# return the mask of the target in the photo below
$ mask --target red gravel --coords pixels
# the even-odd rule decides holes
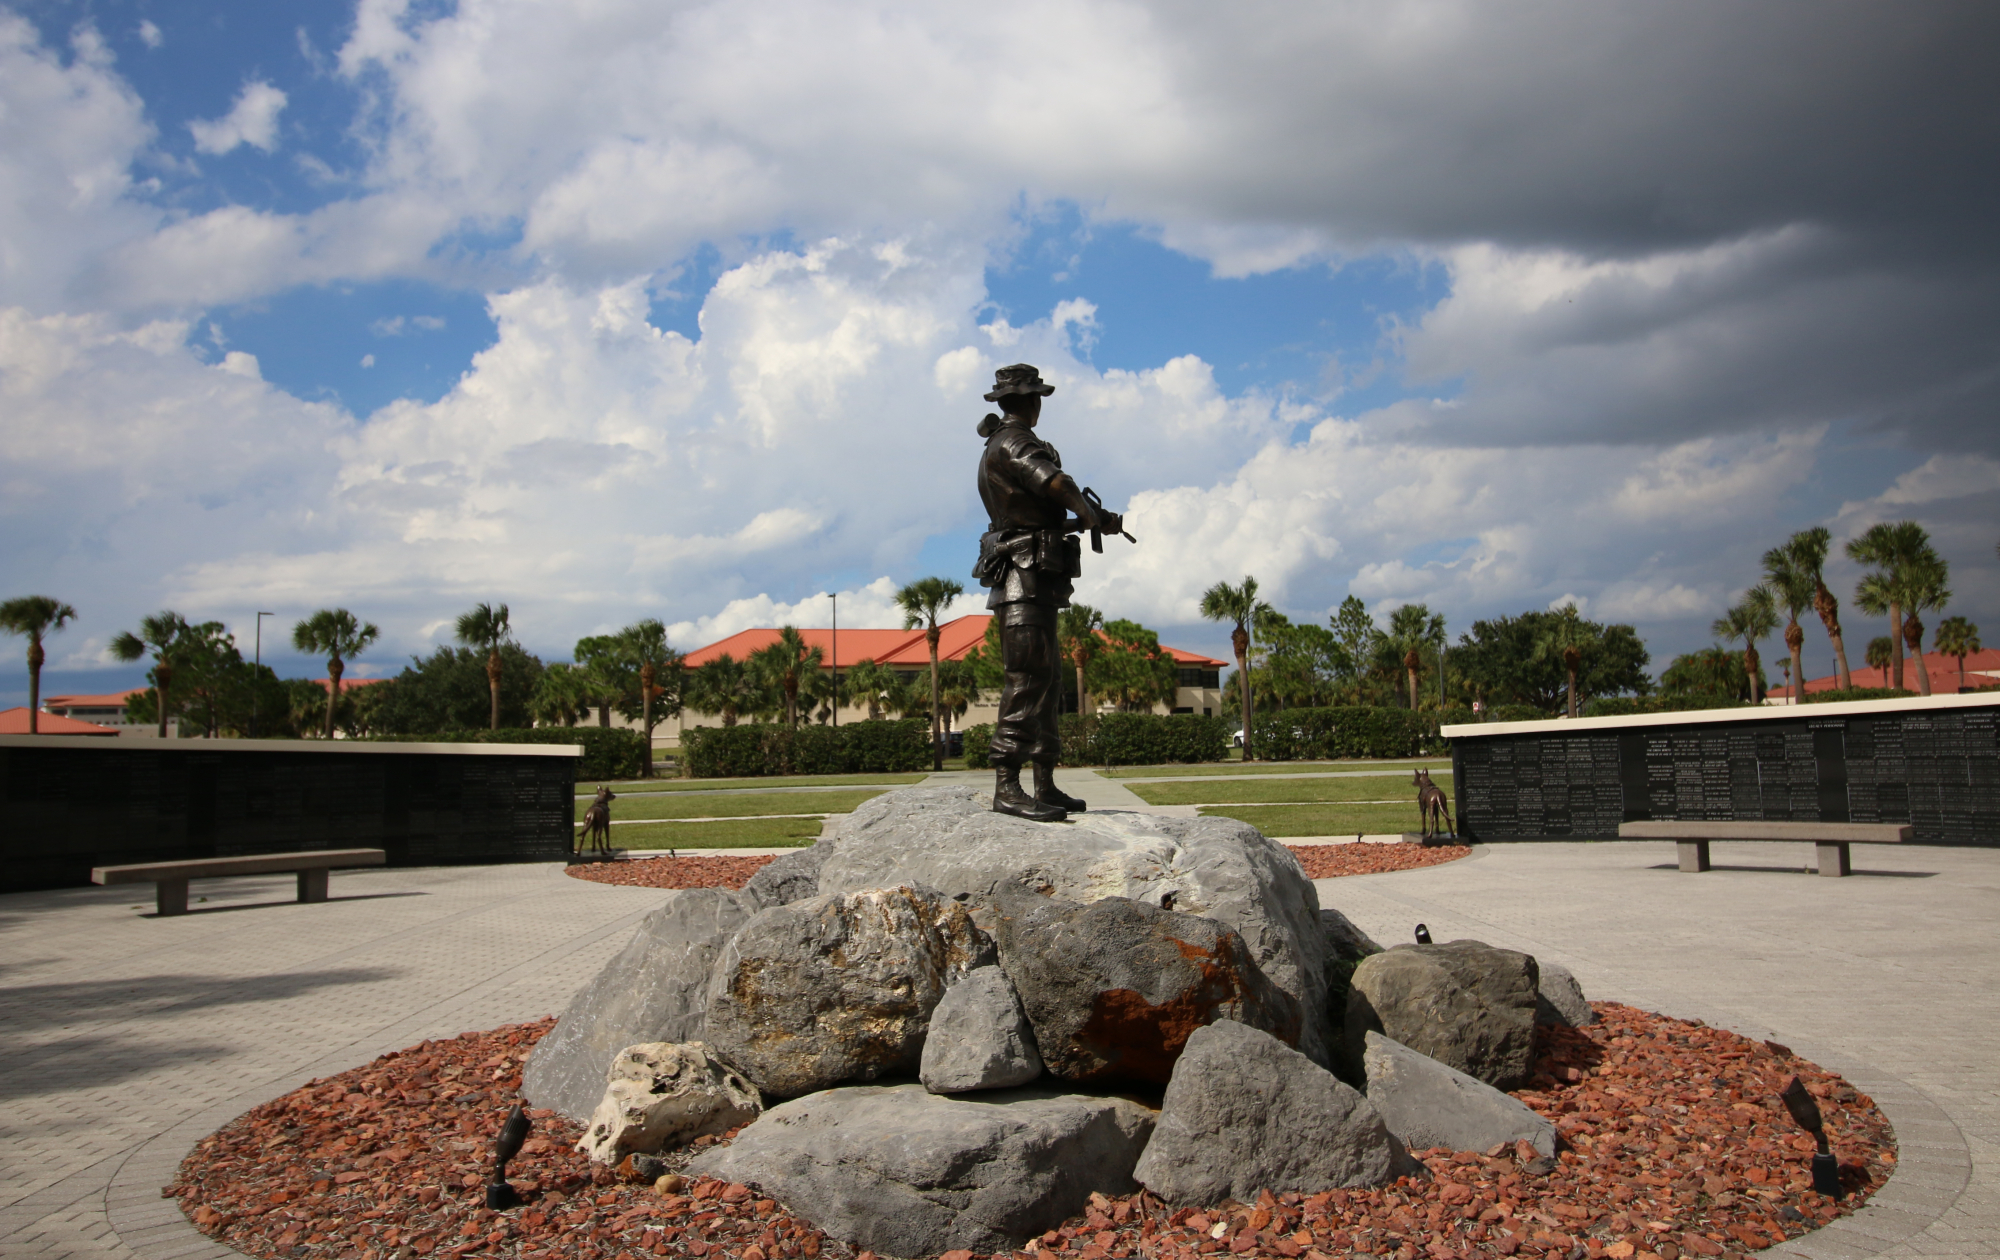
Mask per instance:
[[[573,864],[567,867],[567,874],[580,879],[614,885],[676,889],[716,887],[740,889],[756,871],[774,859],[773,855],[743,856],[670,857]]]
[[[1433,866],[1468,856],[1471,850],[1468,846],[1445,846],[1429,847],[1416,844],[1359,842],[1348,844],[1298,845],[1287,846],[1299,859],[1308,877],[1318,879],[1389,872]]]
[[[1853,1211],[1885,1181],[1897,1162],[1888,1123],[1865,1094],[1780,1046],[1610,1003],[1598,1003],[1599,1026],[1550,1032],[1535,1080],[1516,1096],[1557,1123],[1563,1147],[1553,1168],[1522,1162],[1533,1150],[1419,1151],[1432,1176],[1374,1190],[1258,1196],[1257,1202],[1172,1210],[1148,1194],[1094,1199],[1086,1214],[1030,1242],[1013,1260],[1049,1253],[1071,1260],[1189,1260],[1208,1254],[1316,1259],[1374,1253],[1404,1260],[1543,1255],[1638,1260],[1741,1256]],[[260,1106],[197,1145],[168,1189],[201,1231],[255,1257],[384,1260],[466,1255],[631,1260],[650,1255],[766,1260],[854,1254],[748,1187],[703,1180],[667,1193],[591,1165],[573,1149],[579,1126],[537,1110],[535,1133],[509,1171],[526,1204],[502,1215],[483,1209],[481,1191],[493,1136],[518,1087],[520,1063],[552,1019],[411,1047]],[[1796,1129],[1775,1096],[1795,1072],[1821,1101],[1849,1194],[1836,1204],[1807,1190],[1810,1140]]]

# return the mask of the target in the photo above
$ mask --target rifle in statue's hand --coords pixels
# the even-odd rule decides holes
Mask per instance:
[[[1083,498],[1091,507],[1099,518],[1110,517],[1118,523],[1114,531],[1136,545],[1137,539],[1124,530],[1122,524],[1122,515],[1109,513],[1104,510],[1101,498],[1091,488],[1083,488],[1081,492]],[[1097,525],[1086,526],[1079,518],[1066,523],[1065,532],[1082,532],[1087,529],[1091,537],[1091,545],[1093,552],[1102,554],[1102,529]]]

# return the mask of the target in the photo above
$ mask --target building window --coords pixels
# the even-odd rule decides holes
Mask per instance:
[[[1203,716],[1212,718],[1213,714],[1212,708],[1204,707],[1202,711]]]
[[[1171,710],[1171,714],[1185,714],[1192,715],[1193,711],[1192,707],[1176,707]]]
[[[1220,684],[1220,670],[1189,667],[1177,668],[1177,685],[1186,688],[1218,688]]]

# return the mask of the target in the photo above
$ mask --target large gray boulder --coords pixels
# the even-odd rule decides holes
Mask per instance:
[[[1364,1065],[1367,1079],[1367,1096],[1392,1132],[1414,1150],[1442,1146],[1454,1150],[1486,1150],[1497,1144],[1526,1141],[1543,1156],[1554,1157],[1556,1133],[1551,1123],[1513,1097],[1371,1030],[1365,1037]]]
[[[666,903],[643,919],[629,943],[571,1001],[554,1029],[537,1045],[523,1071],[522,1095],[531,1105],[550,1108],[575,1121],[588,1122],[606,1090],[608,1068],[619,1051],[635,1043],[688,1042],[699,1037],[703,1025],[706,987],[716,958],[724,943],[750,918],[751,910],[732,890],[691,889],[668,893]]]
[[[1346,1014],[1345,1035],[1352,1068],[1359,1073],[1367,1033],[1371,1030],[1504,1091],[1524,1084],[1534,1062],[1538,967],[1533,956],[1464,939],[1446,944],[1400,945],[1362,960],[1353,973]]]
[[[741,895],[754,911],[804,900],[819,894],[817,873],[827,851],[814,844],[779,856],[753,874],[741,891]]]
[[[706,1134],[717,1134],[754,1120],[762,1109],[757,1090],[726,1064],[715,1058],[701,1042],[641,1044],[627,1047],[614,1057],[605,1092],[576,1148],[597,1162],[615,1165],[630,1153],[652,1154]]]
[[[981,901],[1012,892],[1039,893],[1082,903],[1115,896],[1216,920],[1239,934],[1262,975],[1299,1004],[1302,1029],[1298,1047],[1317,1061],[1327,1062],[1335,1046],[1326,1036],[1324,938],[1316,892],[1290,851],[1246,824],[1221,817],[1186,819],[1093,809],[1062,824],[1035,823],[991,811],[989,798],[963,787],[925,787],[888,792],[829,824],[815,848],[826,850],[816,876],[819,892],[854,891],[911,882]]]
[[[1539,961],[1537,1022],[1544,1025],[1576,1027],[1585,1027],[1596,1023],[1598,1019],[1573,973],[1561,965]]]
[[[1365,958],[1383,952],[1383,948],[1337,909],[1321,908],[1320,915],[1325,950],[1324,985],[1326,1008],[1325,1039],[1329,1045],[1340,1046],[1344,1039],[1344,1019],[1353,971]],[[1343,1071],[1343,1056],[1337,1056],[1332,1067]],[[1358,1084],[1361,1078],[1357,1075],[1352,1083]]]
[[[704,1040],[769,1096],[794,1097],[846,1081],[871,1080],[883,1075],[916,1072],[932,1010],[948,988],[973,969],[995,962],[994,946],[961,905],[932,891],[901,886],[853,893],[830,893],[762,911],[744,924],[717,956],[708,985]]]
[[[1191,1033],[1219,1019],[1236,1020],[1297,1045],[1301,1034],[1300,1004],[1264,977],[1238,934],[1215,920],[1116,896],[1088,903],[1016,894],[998,900],[992,926],[1002,963],[1021,998],[1045,1066],[1055,1077],[1076,1082],[1139,1082],[1165,1086]]]
[[[1249,1202],[1262,1190],[1311,1194],[1336,1187],[1379,1186],[1420,1169],[1365,1096],[1267,1034],[1229,1020],[1203,1027],[1189,1038],[1165,1095],[1154,1134],[1133,1175],[1156,1195],[1175,1203],[1214,1204],[1230,1198]]]
[[[1115,1196],[1136,1190],[1131,1172],[1153,1129],[1154,1112],[1123,1098],[1067,1095],[1036,1087],[956,1097],[933,1095],[919,1085],[846,1087],[810,1095],[773,1107],[732,1142],[696,1158],[687,1172],[754,1186],[843,1242],[890,1256],[926,1256],[960,1248],[981,1254],[1006,1252],[1082,1211],[1093,1191]]]
[[[975,968],[947,990],[932,1012],[920,1061],[919,1078],[930,1092],[944,1094],[1014,1087],[1030,1083],[1044,1072],[1034,1035],[1015,990],[1000,966]]]

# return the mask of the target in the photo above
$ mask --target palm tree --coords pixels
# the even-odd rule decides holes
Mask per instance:
[[[379,628],[372,623],[361,623],[346,608],[320,609],[294,626],[293,643],[296,649],[305,654],[326,653],[329,684],[325,737],[331,740],[334,735],[335,717],[345,665],[344,659],[358,655],[380,637]]]
[[[799,720],[798,697],[806,678],[823,666],[823,652],[817,647],[809,647],[794,626],[780,627],[778,640],[752,653],[749,659],[750,668],[782,696],[782,713],[786,724],[796,727]]]
[[[1769,588],[1759,584],[1746,592],[1742,600],[1712,624],[1711,633],[1722,639],[1742,639],[1745,645],[1744,662],[1753,704],[1763,700],[1761,663],[1755,644],[1775,631],[1778,623],[1775,598]]]
[[[191,628],[182,616],[169,609],[160,613],[142,618],[138,634],[124,630],[110,642],[110,650],[116,658],[125,661],[139,661],[150,649],[154,654],[154,677],[157,702],[158,736],[166,738],[169,714],[170,691],[174,670],[174,657]]]
[[[1874,566],[1876,571],[1863,577],[1860,584],[1867,587],[1873,579],[1869,601],[1863,602],[1861,586],[1857,586],[1857,604],[1876,616],[1885,613],[1891,621],[1892,672],[1891,685],[1898,690],[1904,687],[1903,655],[1904,633],[1902,618],[1904,570],[1929,548],[1928,534],[1913,520],[1893,523],[1878,523],[1846,544],[1846,553],[1853,561]]]
[[[546,666],[529,703],[531,715],[537,722],[575,727],[580,717],[588,713],[591,702],[591,683],[587,672],[582,666],[564,662],[555,662]]]
[[[43,639],[45,634],[62,629],[78,615],[73,606],[46,596],[23,596],[0,603],[0,631],[25,636],[29,641],[27,659],[30,679],[29,734],[38,734],[39,676],[45,658]]]
[[[651,778],[653,773],[652,747],[654,726],[653,707],[655,701],[669,694],[669,689],[659,681],[668,674],[678,678],[683,656],[669,647],[665,626],[658,619],[647,618],[626,627],[618,634],[624,653],[639,664],[640,716],[644,740],[642,777]],[[678,686],[671,690],[677,695],[672,707],[679,708]],[[663,707],[661,717],[670,716]]]
[[[843,680],[844,688],[851,697],[866,704],[870,721],[879,719],[884,710],[900,711],[908,706],[907,690],[897,672],[869,658],[858,662],[847,671]]]
[[[1442,642],[1445,632],[1444,616],[1431,614],[1424,604],[1400,606],[1391,616],[1387,639],[1404,649],[1400,663],[1407,677],[1409,705],[1413,712],[1418,708],[1417,676],[1422,664],[1421,650]],[[1575,717],[1574,672],[1572,668],[1571,679],[1571,716]]]
[[[1253,713],[1253,700],[1248,658],[1251,644],[1250,626],[1261,613],[1269,611],[1271,606],[1256,598],[1258,586],[1254,577],[1246,575],[1241,585],[1234,587],[1219,581],[1202,595],[1199,612],[1206,619],[1219,622],[1230,621],[1234,623],[1231,635],[1232,646],[1237,664],[1241,705],[1243,757],[1246,761],[1253,759],[1251,724]]]
[[[482,602],[456,620],[455,635],[459,642],[473,648],[485,648],[489,651],[486,666],[491,700],[490,729],[499,729],[502,662],[500,647],[510,638],[509,609],[505,603],[495,607]]]
[[[1772,591],[1775,603],[1785,611],[1788,619],[1784,639],[1790,654],[1789,673],[1791,702],[1795,704],[1801,703],[1804,682],[1802,652],[1804,633],[1799,623],[1800,613],[1815,606],[1819,589],[1816,576],[1802,563],[1795,544],[1797,535],[1793,541],[1767,551],[1762,558],[1767,587]]]
[[[1893,654],[1893,646],[1888,636],[1876,636],[1868,643],[1865,654],[1866,663],[1872,668],[1882,670],[1886,673],[1891,663]]]
[[[948,737],[954,715],[962,715],[971,705],[979,702],[982,694],[974,668],[961,659],[940,662],[940,704]]]
[[[1840,625],[1838,602],[1824,583],[1823,571],[1830,544],[1830,531],[1822,526],[1797,532],[1786,544],[1794,566],[1809,578],[1814,587],[1813,608],[1820,618],[1835,652],[1837,672],[1837,686],[1843,690],[1851,689],[1853,684]]]
[[[963,586],[953,579],[926,577],[904,586],[896,595],[897,605],[904,613],[903,630],[925,627],[930,659],[931,725],[935,770],[942,771],[944,755],[939,711],[940,693],[938,650],[940,635],[938,616],[951,602],[963,593]]]
[[[1921,612],[1940,610],[1953,598],[1948,585],[1948,565],[1928,544],[1906,568],[1903,575],[1904,640],[1914,657],[1921,695],[1930,696],[1932,690],[1922,646],[1923,625],[1920,619]]]
[[[745,664],[724,653],[694,669],[686,688],[686,706],[699,713],[721,716],[724,727],[734,727],[741,712],[758,708],[761,689],[752,671]]]
[[[1057,629],[1058,641],[1064,657],[1073,664],[1076,674],[1077,699],[1079,716],[1087,715],[1091,711],[1087,702],[1086,673],[1091,662],[1099,654],[1102,641],[1098,632],[1105,622],[1101,611],[1084,604],[1073,604],[1059,613]]]
[[[1963,616],[1954,616],[1940,621],[1933,638],[1934,649],[1942,654],[1956,657],[1958,661],[1958,692],[1965,691],[1965,658],[1982,650],[1977,626]]]

